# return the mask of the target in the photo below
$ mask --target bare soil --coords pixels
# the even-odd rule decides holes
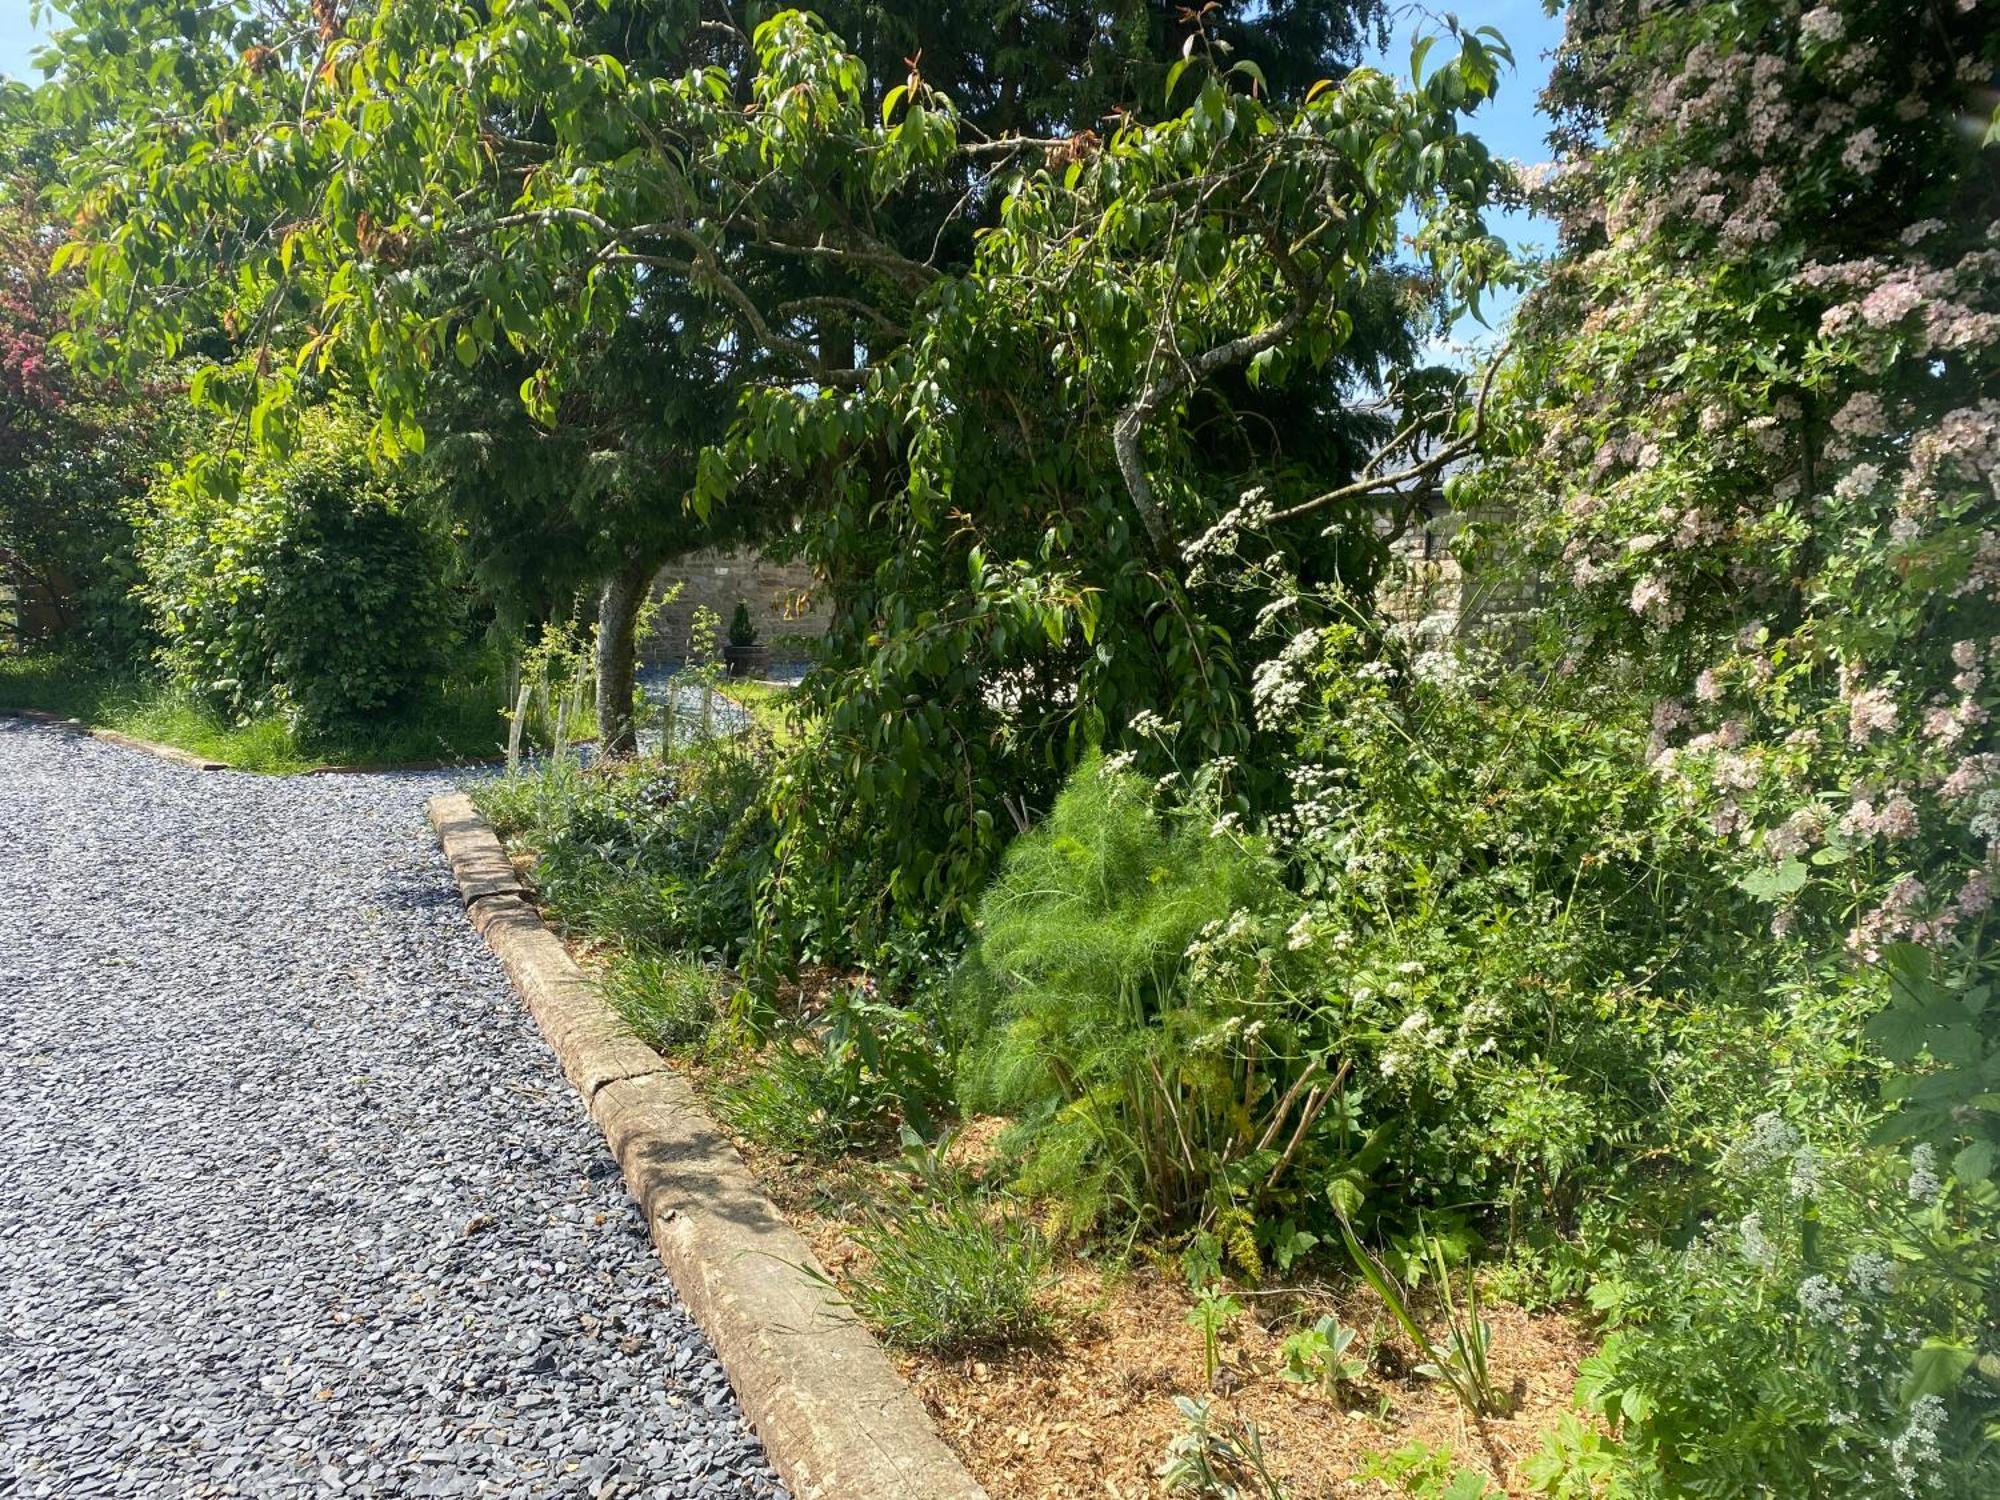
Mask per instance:
[[[1046,1343],[946,1357],[891,1351],[947,1442],[995,1500],[1138,1500],[1167,1494],[1158,1476],[1169,1442],[1184,1429],[1175,1395],[1210,1399],[1219,1425],[1238,1420],[1255,1424],[1270,1468],[1296,1500],[1389,1494],[1382,1484],[1352,1477],[1365,1458],[1415,1441],[1450,1450],[1455,1463],[1480,1470],[1509,1497],[1528,1495],[1520,1470],[1570,1403],[1578,1366],[1595,1344],[1571,1316],[1489,1303],[1492,1379],[1513,1403],[1505,1417],[1469,1415],[1445,1385],[1413,1373],[1423,1359],[1367,1285],[1351,1278],[1231,1288],[1246,1311],[1223,1331],[1215,1386],[1205,1390],[1202,1336],[1187,1320],[1195,1299],[1174,1264],[1108,1264],[1070,1253],[1049,1296],[1056,1332]],[[881,1181],[881,1164],[860,1160],[817,1161],[773,1152],[740,1137],[736,1143],[766,1191],[799,1229],[836,1283],[863,1268],[863,1254],[850,1237],[853,1209]],[[1367,1357],[1367,1375],[1335,1396],[1282,1378],[1284,1337],[1329,1312],[1360,1332],[1353,1350]],[[951,1147],[952,1160],[975,1167],[988,1159],[1002,1121],[969,1121]],[[685,1058],[672,1059],[701,1091],[723,1076]],[[572,944],[587,970],[602,955]]]

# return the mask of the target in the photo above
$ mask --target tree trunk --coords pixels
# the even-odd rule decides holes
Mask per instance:
[[[599,597],[596,649],[597,707],[601,753],[606,756],[630,756],[637,748],[637,726],[633,710],[635,683],[635,631],[637,615],[651,581],[652,569],[645,557],[626,559],[604,582]]]

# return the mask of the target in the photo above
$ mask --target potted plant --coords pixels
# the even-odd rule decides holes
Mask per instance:
[[[727,675],[731,678],[761,677],[768,674],[770,663],[769,647],[761,643],[746,602],[738,600],[733,613],[723,653]]]

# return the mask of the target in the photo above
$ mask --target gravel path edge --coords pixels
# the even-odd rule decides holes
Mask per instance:
[[[92,726],[80,720],[37,709],[18,708],[0,710],[0,716],[22,719],[70,733],[84,735],[107,743],[138,752],[191,769],[203,771],[224,771],[232,769],[228,764],[197,755],[172,746],[127,735],[115,730]]]
[[[427,809],[473,923],[493,949],[606,1139],[680,1296],[711,1342],[768,1457],[798,1500],[987,1500],[983,1490],[937,1435],[919,1400],[866,1329],[831,1302],[821,1267],[807,1244],[757,1184],[742,1159],[678,1073],[630,1033],[533,908],[490,826],[462,792],[433,797]]]

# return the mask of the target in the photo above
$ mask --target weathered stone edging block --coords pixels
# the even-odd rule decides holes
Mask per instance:
[[[799,1500],[985,1500],[985,1493],[937,1436],[915,1395],[865,1328],[834,1306],[810,1247],[776,1208],[682,1077],[631,1034],[538,915],[493,832],[463,793],[432,798],[428,810],[474,923],[497,954],[613,1151],[679,1294],[714,1346],[770,1459]]]

